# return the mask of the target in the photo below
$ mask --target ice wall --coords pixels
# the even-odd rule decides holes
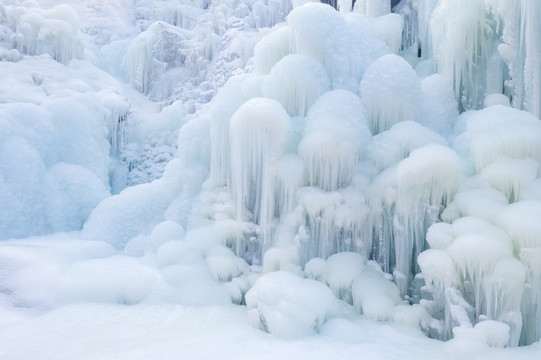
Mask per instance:
[[[417,63],[420,59],[424,69],[433,61],[432,71],[442,74],[452,85],[461,110],[482,108],[484,97],[492,93],[506,94],[514,107],[532,112],[535,116],[540,117],[539,74],[541,67],[538,60],[540,52],[539,38],[539,4],[533,1],[484,0],[463,2],[452,0],[427,0],[415,1],[403,0],[395,10],[404,16],[406,23],[402,46],[410,61]]]
[[[428,230],[427,239],[431,248],[419,256],[419,264],[429,287],[434,295],[433,314],[442,321],[444,331],[438,335],[443,338],[451,337],[451,329],[455,326],[469,327],[486,320],[501,321],[509,326],[508,346],[529,345],[539,334],[537,291],[528,290],[535,286],[536,270],[531,263],[540,244],[531,236],[538,207],[537,198],[526,191],[538,179],[539,155],[538,145],[541,134],[541,125],[538,119],[528,113],[500,105],[496,105],[468,115],[466,131],[455,140],[455,149],[471,161],[472,175],[441,215],[445,222],[434,225]]]
[[[526,234],[519,235],[501,225],[513,217],[505,210],[528,199],[540,199],[533,189],[538,177],[540,124],[532,115],[504,106],[506,94],[486,96],[487,92],[496,93],[497,84],[503,85],[506,73],[496,48],[502,27],[480,0],[457,20],[467,30],[456,32],[449,19],[457,17],[464,4],[459,1],[402,3],[418,16],[426,16],[410,39],[421,49],[417,72],[404,58],[390,53],[394,28],[378,26],[382,23],[392,24],[385,16],[375,19],[342,10],[343,15],[322,4],[308,4],[294,9],[284,24],[265,34],[254,50],[254,73],[233,78],[203,112],[211,123],[210,177],[196,208],[210,211],[192,214],[192,224],[209,221],[222,229],[228,229],[225,243],[252,265],[261,265],[264,273],[280,270],[298,274],[303,268],[306,276],[326,283],[340,297],[360,311],[378,320],[407,319],[432,336],[440,339],[459,338],[463,327],[483,335],[491,326],[500,328],[501,340],[484,337],[490,346],[512,346],[531,343],[538,330],[531,318],[537,317],[537,292],[527,290],[534,281],[536,270],[531,261],[537,256]],[[329,276],[332,257],[341,252],[353,252],[378,262],[379,274],[359,271],[346,276],[344,268]],[[273,109],[287,112],[270,126],[272,110],[263,111],[262,99],[273,99]],[[367,285],[381,289],[381,297],[372,297],[363,290]],[[479,108],[486,104],[486,110],[459,113],[459,109]],[[259,313],[258,327],[269,316]],[[366,46],[358,47],[350,39],[356,39]],[[401,305],[400,299],[416,306]],[[432,63],[440,74],[433,74]]]
[[[60,298],[133,304],[156,297],[183,304],[246,304],[253,325],[273,334],[294,337],[320,332],[328,318],[353,311],[377,321],[394,321],[418,328],[433,337],[499,347],[531,344],[540,338],[539,248],[541,129],[536,116],[504,105],[535,107],[536,82],[516,86],[520,71],[527,69],[528,79],[536,79],[536,26],[529,14],[537,12],[532,2],[486,1],[405,1],[397,8],[406,18],[390,13],[389,1],[339,2],[340,11],[313,1],[255,1],[243,2],[182,1],[168,6],[161,2],[139,1],[134,22],[139,27],[132,39],[113,40],[104,47],[100,63],[116,74],[126,65],[125,80],[139,91],[121,91],[121,86],[85,60],[72,59],[65,65],[46,56],[25,56],[18,50],[4,47],[16,26],[6,21],[8,12],[34,12],[9,6],[1,7],[0,64],[7,79],[26,84],[19,94],[8,91],[9,81],[0,84],[1,108],[0,204],[0,225],[7,237],[79,229],[82,239],[99,241],[111,256],[74,265],[66,274]],[[109,155],[137,159],[137,152],[153,153],[152,146],[166,148],[178,125],[178,157],[168,163],[162,178],[109,196]],[[137,136],[123,146],[122,129],[127,117],[139,126]],[[407,29],[402,51],[399,44],[403,26]],[[110,269],[118,269],[119,276],[105,277]],[[147,102],[142,93],[163,103]],[[484,105],[484,110],[459,111]]]

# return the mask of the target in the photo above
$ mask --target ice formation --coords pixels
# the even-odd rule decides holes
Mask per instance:
[[[508,235],[483,223],[499,218],[509,204],[519,201],[538,176],[538,121],[525,112],[494,106],[505,102],[503,97],[487,97],[485,110],[458,115],[457,108],[481,107],[487,94],[496,90],[491,73],[468,79],[470,68],[480,66],[490,71],[503,70],[503,65],[476,50],[492,40],[474,31],[471,40],[465,32],[462,41],[472,47],[472,58],[456,58],[427,44],[418,55],[428,64],[435,56],[437,74],[426,73],[432,66],[419,64],[416,72],[403,58],[381,51],[380,57],[360,56],[367,61],[360,68],[340,66],[335,55],[344,46],[355,47],[337,34],[336,29],[366,28],[364,42],[377,44],[377,38],[384,39],[376,23],[349,13],[350,3],[339,2],[344,18],[322,5],[312,4],[295,8],[284,25],[265,35],[255,48],[255,75],[232,79],[208,110],[212,117],[211,176],[206,191],[231,191],[236,199],[237,222],[251,219],[242,215],[247,210],[256,226],[234,236],[234,247],[244,259],[263,262],[265,272],[288,269],[295,274],[303,266],[306,276],[328,284],[337,296],[375,319],[408,318],[399,297],[422,304],[435,320],[430,322],[420,309],[411,321],[436,337],[444,339],[451,337],[455,326],[471,326],[488,319],[501,322],[509,326],[509,336],[487,341],[492,345],[528,343],[532,340],[521,340],[523,294],[528,275],[528,269]],[[240,147],[250,136],[242,135],[234,113],[243,110],[245,100],[262,96],[278,100],[291,118],[291,127],[283,127],[282,141],[287,143],[273,160],[274,181],[263,179],[268,160],[258,161],[258,169],[250,159],[259,153],[260,145]],[[385,310],[383,305],[372,309],[369,295],[362,289],[377,275],[348,274],[356,265],[344,265],[347,270],[331,270],[335,254],[342,251],[354,251],[378,261],[384,271],[393,274],[393,290],[383,290],[373,299],[393,299]],[[433,11],[432,23],[444,22],[444,11],[456,11],[457,4],[424,3],[411,9],[424,12],[416,15],[430,17]],[[431,38],[444,44],[445,28],[429,25],[427,18],[419,20],[425,41]],[[485,21],[484,3],[476,2],[478,14],[472,12],[461,20],[477,29],[477,21]],[[245,170],[235,164],[241,153],[248,157],[243,163],[252,174],[253,183],[247,180],[239,188],[237,176],[246,179]],[[363,12],[372,5],[367,2],[354,5]],[[253,114],[250,126],[266,116]],[[231,220],[231,214],[222,219],[214,215],[217,223]],[[479,82],[489,78],[493,82],[484,88]],[[321,41],[324,32],[333,42]],[[266,131],[268,136],[276,136],[273,128]],[[508,301],[508,290],[515,295]],[[350,85],[355,78],[357,88]],[[422,289],[424,278],[428,286]]]
[[[0,71],[6,81],[0,82],[0,240],[0,261],[8,270],[0,269],[0,310],[26,308],[44,310],[82,302],[142,306],[167,303],[182,306],[239,306],[255,327],[282,337],[295,338],[356,326],[360,315],[378,322],[395,322],[414,327],[453,346],[511,347],[537,343],[541,336],[541,179],[541,122],[540,5],[534,0],[403,0],[398,3],[385,0],[325,1],[338,9],[316,1],[290,0],[210,1],[204,0],[123,2],[129,14],[110,23],[100,17],[112,4],[42,4],[13,0],[0,4]],[[51,233],[55,235],[19,240],[10,239]]]
[[[403,47],[412,49],[420,59],[419,66],[433,62],[430,66],[445,77],[452,84],[461,109],[479,108],[483,103],[485,96],[492,93],[501,93],[511,99],[511,103],[514,107],[527,110],[539,117],[540,106],[538,60],[540,52],[539,39],[531,34],[539,33],[539,5],[534,1],[477,0],[472,2],[456,1],[426,0],[417,1],[407,0],[398,5],[396,11],[404,15],[407,24],[403,39]]]
[[[329,288],[319,282],[309,279],[303,279],[288,272],[277,271],[261,276],[246,295],[246,302],[249,317],[255,326],[273,334],[292,338],[314,334],[320,328],[327,318],[339,312],[339,306],[338,301],[333,295]]]
[[[42,9],[37,6],[32,6],[30,2],[25,4],[30,6],[8,7],[5,11],[5,16],[8,24],[13,24],[12,46],[22,53],[31,55],[48,54],[56,60],[63,63],[67,63],[73,58],[82,58],[84,49],[84,44],[80,36],[79,29],[79,17],[73,8],[64,4],[60,4],[49,10]]]
[[[366,103],[370,116],[370,128],[373,134],[377,134],[389,129],[396,123],[403,121],[411,121],[420,117],[421,107],[421,87],[416,74],[409,64],[401,57],[394,55],[387,55],[380,58],[370,65],[363,77],[361,84],[361,94],[363,99]],[[393,100],[391,104],[387,101],[390,96]]]

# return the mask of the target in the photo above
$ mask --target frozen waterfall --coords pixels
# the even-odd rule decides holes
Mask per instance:
[[[17,324],[19,308],[45,312],[81,303],[231,307],[235,304],[235,319],[272,334],[289,338],[340,333],[341,338],[361,321],[404,326],[410,331],[447,342],[451,357],[471,348],[493,355],[487,348],[527,346],[526,355],[538,351],[541,332],[541,3],[537,0],[274,0],[90,1],[56,5],[51,2],[8,0],[0,3],[0,271],[0,323],[5,312]],[[164,323],[178,323],[172,314]],[[117,17],[104,16],[113,9]]]

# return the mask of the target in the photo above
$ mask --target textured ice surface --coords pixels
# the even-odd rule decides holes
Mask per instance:
[[[403,1],[391,15],[389,1],[329,1],[341,10],[312,1],[269,0],[64,2],[8,0],[0,4],[0,139],[0,238],[5,239],[54,232],[48,236],[2,241],[0,250],[0,357],[10,359],[98,357],[275,358],[352,358],[364,354],[371,358],[528,359],[540,357],[541,246],[538,242],[540,134],[538,115],[538,10],[534,1]],[[524,349],[491,349],[527,345]],[[98,344],[88,351],[88,341]]]

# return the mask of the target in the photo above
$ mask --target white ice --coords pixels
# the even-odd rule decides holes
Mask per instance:
[[[273,358],[318,359],[366,357],[372,359],[532,359],[541,357],[541,244],[539,240],[541,209],[540,41],[538,16],[541,10],[535,0],[402,0],[392,14],[391,0],[340,1],[270,0],[93,1],[3,0],[0,11],[0,359]]]

